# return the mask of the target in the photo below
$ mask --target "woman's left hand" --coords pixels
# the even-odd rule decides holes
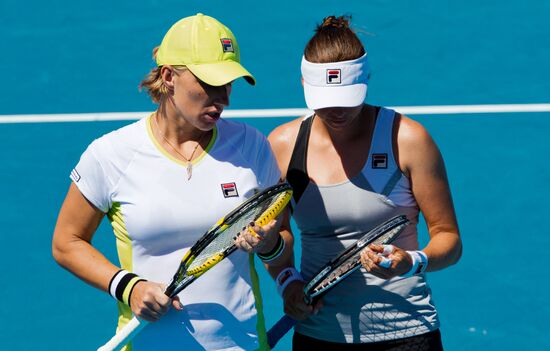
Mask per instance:
[[[389,279],[409,272],[412,267],[412,260],[409,254],[405,251],[393,245],[381,245],[371,244],[361,252],[361,264],[368,272],[382,279]]]
[[[249,253],[267,253],[274,249],[278,239],[282,220],[281,216],[276,219],[272,220],[267,224],[261,227],[253,223],[252,223],[242,231],[235,241],[237,247]]]

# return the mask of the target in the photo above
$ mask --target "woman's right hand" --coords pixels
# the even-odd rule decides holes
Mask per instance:
[[[130,298],[130,305],[132,311],[136,317],[152,322],[156,321],[162,317],[169,309],[171,305],[177,310],[182,310],[183,306],[178,297],[171,298],[164,294],[166,286],[162,284],[148,281],[139,281],[133,288]]]
[[[305,301],[305,295],[303,291],[305,284],[306,283],[302,281],[297,280],[290,283],[285,289],[283,293],[284,309],[284,313],[296,320],[305,320],[313,314],[317,314],[318,310],[322,307],[322,300],[318,300],[314,305],[308,305]]]

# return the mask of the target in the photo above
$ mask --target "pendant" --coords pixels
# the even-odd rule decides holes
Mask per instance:
[[[187,180],[190,180],[192,176],[192,171],[193,165],[192,167],[192,162],[188,162],[187,165],[186,172],[187,170]]]

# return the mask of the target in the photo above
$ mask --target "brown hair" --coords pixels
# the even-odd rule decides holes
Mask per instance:
[[[333,16],[329,16],[324,18],[323,22],[317,26],[315,33],[306,46],[304,52],[304,56],[308,62],[323,63],[336,62],[357,59],[365,54],[365,50],[361,42],[355,33],[350,27],[351,16],[343,16],[337,17]]]
[[[139,90],[146,89],[148,94],[152,99],[153,103],[160,103],[163,97],[168,93],[168,89],[164,83],[161,74],[161,70],[162,66],[159,66],[152,69],[143,80],[139,83]],[[184,70],[186,66],[172,66],[176,72]],[[159,47],[158,46],[153,49],[152,56],[155,61]]]

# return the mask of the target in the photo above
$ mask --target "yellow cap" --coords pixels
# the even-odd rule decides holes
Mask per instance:
[[[236,39],[231,31],[225,26],[214,18],[198,13],[197,15],[184,18],[175,23],[166,33],[157,53],[156,62],[158,66],[167,65],[184,65],[200,80],[212,86],[219,86],[224,85],[243,76],[250,85],[255,85],[255,79],[240,63],[239,50]]]

